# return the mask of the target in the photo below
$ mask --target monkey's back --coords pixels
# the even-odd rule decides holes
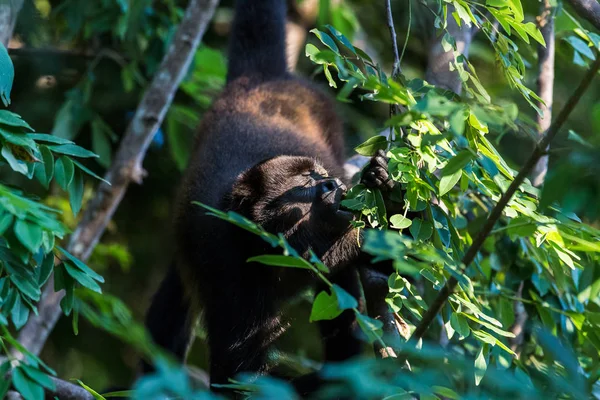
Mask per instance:
[[[231,237],[231,226],[213,217],[204,216],[204,209],[190,203],[197,201],[219,209],[225,209],[235,180],[243,172],[262,161],[281,155],[316,157],[330,173],[341,176],[343,168],[343,155],[344,151],[342,125],[335,112],[335,106],[329,98],[307,82],[290,77],[264,82],[258,82],[242,77],[229,84],[204,117],[198,132],[192,158],[181,185],[175,218],[175,228],[178,246],[183,246],[178,253],[187,255],[187,259],[179,261],[184,269],[182,275],[192,274],[191,280],[207,285],[222,281],[222,263],[235,264],[232,258],[244,257],[248,250]]]

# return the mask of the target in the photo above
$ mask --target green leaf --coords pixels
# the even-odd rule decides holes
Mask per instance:
[[[64,286],[65,294],[60,303],[61,308],[65,314],[65,315],[69,316],[73,310],[74,304],[74,279],[69,275],[65,271],[64,267],[60,268],[55,268],[55,275],[57,270],[64,271],[62,277]]]
[[[565,39],[575,50],[583,55],[589,59],[595,60],[594,54],[592,50],[587,43],[578,37],[574,36],[570,36]]]
[[[18,130],[18,128],[4,126],[0,125],[0,136],[5,139],[5,141],[12,144],[16,146],[23,147],[25,152],[30,151],[35,151],[37,148],[36,142],[31,139],[26,138],[24,134]],[[12,149],[19,158],[24,160],[29,161],[28,159],[34,159],[30,156],[21,156],[15,147]]]
[[[52,145],[48,147],[54,152],[67,155],[72,156],[83,158],[90,158],[92,157],[96,158],[99,156],[92,152],[85,149],[74,144],[65,144],[61,145]]]
[[[36,141],[38,141],[57,144],[73,144],[73,142],[69,140],[59,137],[47,134],[33,133],[23,135],[27,138],[32,139]]]
[[[1,379],[0,382],[0,396],[1,400],[6,398],[6,394],[8,391],[11,385],[11,381],[7,379]],[[0,367],[0,376],[4,376],[9,372],[10,368],[10,362],[8,361],[3,363]],[[4,317],[1,313],[0,315],[0,319],[3,319]]]
[[[56,388],[55,384],[47,374],[37,369],[27,365],[21,364],[19,368],[21,368],[31,379],[39,384],[44,387],[50,390],[55,390]]]
[[[63,264],[65,269],[68,274],[80,284],[85,287],[89,289],[98,293],[102,293],[100,286],[89,276],[82,272],[77,268],[70,263],[66,261]]]
[[[372,156],[376,154],[378,150],[386,150],[388,143],[386,136],[377,135],[377,136],[372,137],[360,145],[355,148],[355,151],[359,154],[365,156]]]
[[[41,293],[39,286],[36,285],[36,283],[28,278],[18,274],[14,273],[10,275],[11,282],[18,288],[20,292],[35,301],[39,300]],[[7,264],[7,269],[10,269],[10,264]]]
[[[54,172],[56,181],[63,190],[67,190],[73,179],[74,175],[74,166],[72,160],[67,157],[62,156],[56,160]]]
[[[543,46],[545,47],[546,45],[545,41],[540,31],[536,25],[532,22],[527,22],[529,23],[524,24],[523,28],[531,37]]]
[[[467,320],[462,313],[453,313],[450,320],[452,328],[460,335],[461,340],[469,336],[471,331]]]
[[[447,176],[452,175],[459,171],[463,169],[468,165],[470,161],[475,158],[471,150],[463,150],[449,160],[445,167],[441,171],[441,176]]]
[[[310,266],[303,260],[292,256],[278,255],[262,255],[249,258],[246,262],[256,262],[272,266],[286,267],[306,269],[310,269]]]
[[[333,39],[326,33],[322,32],[317,29],[313,29],[309,31],[316,35],[319,40],[326,46],[337,54],[339,54],[339,50]]]
[[[16,114],[6,110],[0,110],[0,124],[15,127],[25,128],[26,130],[35,131],[29,125],[28,123],[23,120],[20,116]]]
[[[52,153],[46,145],[40,145],[39,148],[42,158],[43,165],[36,164],[36,172],[38,172],[37,176],[41,183],[47,188],[54,175],[54,157]]]
[[[26,163],[16,158],[9,147],[6,145],[4,145],[0,153],[8,163],[13,170],[27,176],[28,174],[28,167]]]
[[[367,337],[367,342],[372,343],[381,338],[383,334],[382,327],[383,329],[383,323],[380,321],[359,313],[356,314],[357,321],[362,331]]]
[[[68,188],[69,196],[69,200],[72,211],[74,215],[77,215],[81,208],[83,197],[84,186],[82,174],[80,170],[75,170],[73,180],[71,184]]]
[[[73,262],[73,264],[83,272],[91,277],[95,280],[99,282],[104,283],[104,278],[95,272],[86,265],[81,261],[72,255],[60,246],[57,247],[63,255]]]
[[[18,219],[15,224],[14,229],[15,234],[21,243],[29,250],[33,253],[37,252],[42,243],[42,229],[39,225],[23,220]]]
[[[400,214],[396,214],[390,217],[390,222],[393,228],[396,229],[403,229],[407,228],[411,226],[412,222],[409,218],[407,218]]]
[[[356,299],[349,293],[344,289],[336,284],[333,284],[332,289],[333,293],[336,295],[339,307],[342,310],[355,308],[358,307],[358,303]]]
[[[0,43],[0,98],[5,106],[10,105],[10,94],[14,78],[14,67],[9,55],[6,49],[2,43]]]
[[[54,263],[55,257],[53,252],[49,252],[51,253],[46,254],[39,267],[40,270],[38,276],[38,284],[40,287],[44,285],[49,278],[54,268]]]
[[[356,51],[354,47],[350,41],[340,32],[330,25],[325,26],[327,27],[333,36],[347,48],[354,54],[356,55]]]
[[[22,299],[20,295],[16,295],[16,301],[11,310],[11,317],[16,329],[18,330],[25,325],[28,319],[29,315],[29,309],[26,304]]]
[[[74,164],[75,165],[87,174],[111,186],[110,182],[109,182],[93,172],[78,161],[76,160],[71,160]]]
[[[507,232],[511,237],[514,236],[526,238],[530,237],[535,233],[537,229],[537,225],[534,221],[527,217],[521,217],[513,218],[509,223],[507,227]]]
[[[321,291],[317,296],[313,304],[310,316],[310,322],[322,320],[330,320],[335,318],[340,315],[343,311],[339,306],[338,301],[335,294],[330,294],[325,291]]]
[[[486,372],[488,363],[487,361],[489,354],[488,346],[484,344],[479,351],[474,363],[475,369],[474,371],[475,375],[475,383],[478,387],[480,383]]]
[[[433,224],[429,221],[423,220],[420,218],[414,218],[410,227],[410,232],[414,239],[418,241],[424,241],[428,240],[431,236],[433,232]]]
[[[17,390],[25,400],[44,400],[44,391],[43,387],[33,380],[26,375],[21,368],[17,367],[18,368],[13,369],[12,380],[13,384]]]
[[[337,85],[335,81],[332,76],[330,71],[328,65],[324,65],[323,67],[324,73],[326,77],[330,87],[337,88]]]
[[[8,213],[3,213],[0,217],[0,236],[3,235],[5,231],[9,228],[12,223],[14,218],[12,214]]]
[[[462,174],[462,170],[458,170],[452,174],[444,176],[440,179],[439,186],[439,193],[440,197],[444,195],[454,188],[454,187],[459,181]]]

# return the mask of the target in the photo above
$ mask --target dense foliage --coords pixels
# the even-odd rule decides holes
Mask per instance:
[[[394,2],[398,33],[403,28],[402,73],[393,76],[385,72],[393,60],[387,29],[373,25],[373,19],[384,21],[384,4],[320,0],[317,26],[304,51],[308,62],[299,66],[334,89],[355,135],[349,138],[359,154],[370,156],[384,149],[396,188],[390,199],[403,206],[404,213],[387,215],[384,194],[357,184],[348,193],[343,205],[361,217],[356,226],[365,231],[365,250],[380,260],[393,260],[397,272],[389,277],[388,305],[405,327],[406,343],[391,343],[402,350],[398,359],[379,360],[370,353],[350,363],[323,366],[322,375],[333,382],[324,391],[325,398],[347,390],[362,398],[427,399],[470,398],[598,398],[600,371],[600,254],[598,155],[600,120],[598,86],[593,86],[552,148],[550,170],[541,189],[526,180],[508,203],[474,261],[464,266],[463,258],[492,210],[516,176],[523,157],[539,138],[534,117],[540,111],[540,98],[535,94],[536,46],[546,44],[535,22],[539,3],[519,0],[442,0]],[[166,49],[185,5],[173,0],[156,4],[148,0],[25,1],[24,10],[44,22],[33,27],[26,15],[16,30],[28,45],[66,47],[87,61],[77,65],[76,79],[54,88],[62,100],[47,116],[48,98],[34,99],[22,84],[12,109],[43,125],[51,134],[38,133],[15,112],[0,109],[0,139],[3,168],[0,175],[0,338],[4,356],[0,374],[11,378],[0,383],[0,397],[12,387],[26,399],[43,399],[43,389],[54,387],[52,368],[17,342],[17,334],[37,310],[42,288],[52,275],[55,290],[66,290],[60,305],[71,328],[54,334],[69,338],[78,334],[80,313],[85,319],[86,335],[105,330],[141,353],[158,360],[158,373],[140,380],[130,395],[144,400],[166,394],[187,399],[212,397],[179,366],[158,355],[136,318],[143,310],[130,311],[119,298],[101,291],[102,276],[66,251],[63,241],[78,222],[78,212],[93,193],[85,188],[86,176],[99,179],[98,172],[112,164],[112,148]],[[195,62],[153,143],[157,154],[154,165],[172,164],[171,174],[187,165],[193,129],[224,83],[225,67],[222,32],[227,30],[230,13],[224,6],[216,16],[213,31],[195,55]],[[382,334],[381,322],[361,313],[354,299],[326,278],[327,268],[315,257],[304,261],[281,236],[274,235],[238,215],[209,208],[208,212],[254,233],[282,251],[282,256],[260,256],[247,261],[264,263],[266,268],[305,268],[320,277],[330,290],[315,294],[310,313],[298,314],[311,321],[336,318],[345,308],[355,311],[366,342],[382,345],[391,339]],[[600,53],[600,38],[559,2],[556,6],[557,70],[555,115]],[[139,248],[115,233],[99,244],[90,260],[91,266],[121,265],[106,274],[118,282],[137,280],[123,274],[132,265],[131,255],[145,252],[151,239],[141,233],[143,223],[120,215],[116,226],[133,225],[128,231],[141,237]],[[461,95],[426,82],[416,60],[425,56],[414,49],[431,39],[410,31],[413,23],[437,34],[444,50],[453,52],[451,68],[462,83]],[[264,398],[294,398],[293,390],[284,382],[264,377],[255,382],[242,375],[231,387]],[[420,341],[410,341],[410,335],[449,279],[459,282]],[[15,74],[7,50],[0,45],[0,98],[8,108]],[[477,33],[468,58],[460,53],[447,25],[450,18]],[[280,355],[281,362],[304,373],[320,366],[300,352]],[[141,198],[147,215],[161,207],[146,197],[159,197],[157,188],[149,184]],[[67,357],[51,356],[67,379],[83,377],[69,371]],[[111,368],[94,366],[90,384],[100,390],[112,382],[93,378]],[[121,297],[135,309],[142,291],[125,288]],[[24,61],[16,56],[16,88]],[[91,147],[93,153],[75,144],[75,139]],[[362,49],[353,44],[361,42],[373,47]],[[80,381],[97,398],[105,398]],[[159,156],[168,150],[169,160]]]

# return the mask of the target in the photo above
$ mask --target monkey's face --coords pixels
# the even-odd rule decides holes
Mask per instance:
[[[316,235],[326,239],[324,236],[337,236],[348,229],[353,215],[346,211],[340,210],[340,202],[347,188],[340,180],[329,176],[327,171],[312,158],[305,157],[279,156],[260,163],[239,176],[233,188],[233,208],[261,225],[270,231],[288,234],[298,233]]]

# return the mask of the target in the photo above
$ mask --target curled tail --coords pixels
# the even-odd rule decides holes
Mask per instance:
[[[236,6],[229,55],[229,64],[227,80],[229,82],[241,76],[257,76],[267,80],[285,76],[287,70],[285,34],[286,11],[287,7],[286,0],[236,0]]]

